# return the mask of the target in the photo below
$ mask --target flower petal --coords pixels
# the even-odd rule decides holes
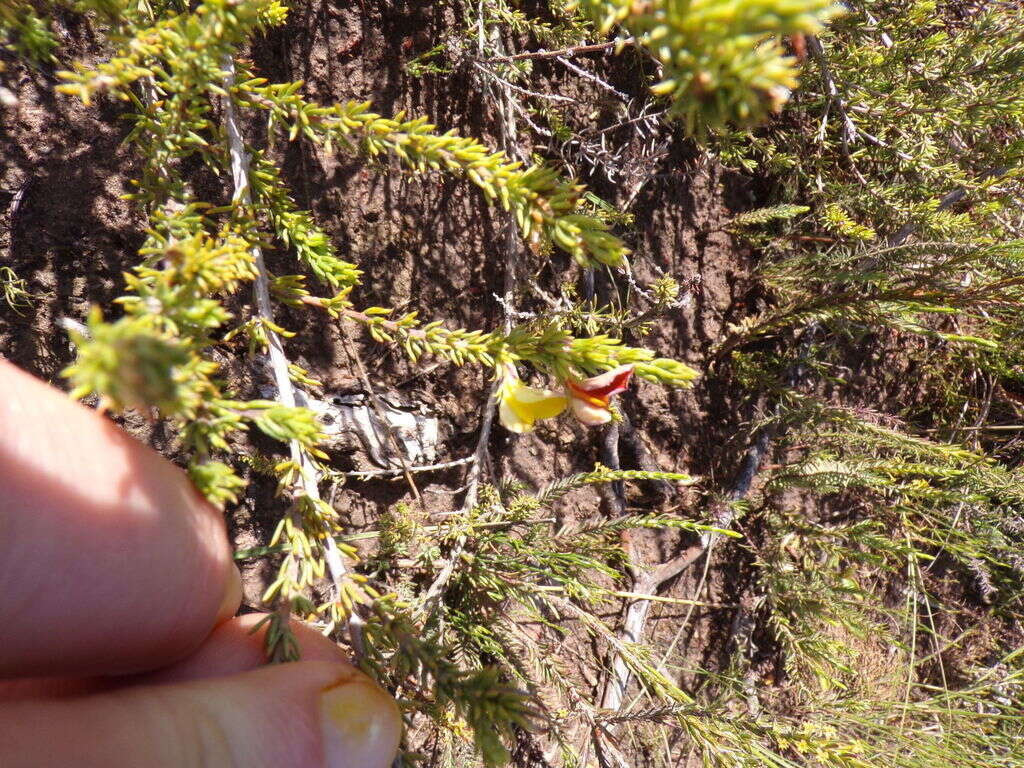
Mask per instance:
[[[521,402],[528,403],[540,403],[553,400],[562,401],[561,408],[565,407],[565,397],[558,393],[548,389],[537,388],[521,384],[514,389],[514,399]]]
[[[613,395],[626,390],[634,370],[633,363],[615,368],[604,373],[578,382],[570,382],[572,388],[580,390],[593,397],[606,399]]]
[[[582,423],[587,426],[594,426],[606,423],[612,420],[612,415],[609,409],[605,407],[598,407],[590,404],[574,396],[569,403],[574,416]]]
[[[519,434],[531,431],[533,428],[533,421],[527,421],[522,419],[511,406],[509,401],[503,399],[499,403],[499,421],[506,429]]]
[[[535,388],[522,384],[518,378],[508,377],[502,387],[499,396],[499,421],[511,431],[520,433],[532,430],[535,421],[556,416],[564,410],[568,403],[567,398],[551,390]]]
[[[595,407],[600,408],[605,408],[608,404],[608,398],[595,396],[580,388],[578,384],[571,380],[567,380],[566,385],[567,391],[571,398],[578,399]]]

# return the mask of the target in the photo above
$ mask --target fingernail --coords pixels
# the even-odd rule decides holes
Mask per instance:
[[[243,596],[243,590],[241,574],[237,566],[233,563],[231,563],[226,581],[224,594],[221,605],[218,610],[217,619],[218,623],[226,620],[234,616],[237,611]]]
[[[400,742],[402,727],[400,713],[394,699],[364,675],[357,674],[324,691],[321,696],[324,763],[329,768],[387,768],[393,761]]]

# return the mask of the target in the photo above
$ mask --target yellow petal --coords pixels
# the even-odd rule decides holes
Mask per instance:
[[[524,433],[533,430],[533,422],[522,420],[507,400],[501,400],[499,404],[499,419],[501,424],[507,429],[516,433]]]
[[[513,406],[521,413],[530,413],[534,419],[544,419],[556,416],[562,412],[567,406],[567,398],[550,390],[521,386],[512,398]]]
[[[520,433],[532,430],[535,421],[556,416],[564,410],[568,403],[567,398],[550,390],[531,387],[523,384],[517,379],[509,378],[501,389],[499,408],[499,419],[504,426],[512,431]]]

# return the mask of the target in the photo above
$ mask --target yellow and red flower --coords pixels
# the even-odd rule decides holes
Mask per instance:
[[[557,416],[568,406],[579,421],[589,427],[609,422],[612,418],[610,403],[613,396],[627,389],[634,369],[634,365],[624,365],[593,377],[581,380],[566,379],[564,395],[552,390],[533,387],[523,384],[512,365],[507,365],[498,394],[500,423],[511,431],[518,433],[532,431],[536,421]]]
[[[626,390],[634,370],[634,366],[630,364],[621,366],[594,377],[582,380],[566,380],[566,390],[570,397],[569,405],[576,418],[585,425],[592,426],[609,422],[612,418],[610,404],[612,396]]]

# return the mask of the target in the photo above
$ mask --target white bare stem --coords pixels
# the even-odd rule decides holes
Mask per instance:
[[[550,94],[536,91],[532,91],[514,84],[503,78],[488,68],[478,62],[473,62],[473,66],[495,81],[503,88],[509,89],[522,95],[551,101],[571,103],[576,103],[576,99],[556,94]]]
[[[428,465],[410,466],[406,468],[360,471],[351,471],[338,473],[344,477],[363,480],[386,477],[397,477],[407,473],[416,473],[440,471],[476,462],[476,455],[450,461]]]
[[[662,584],[680,574],[696,560],[695,552],[688,550],[678,556],[655,567],[652,571],[642,574],[634,580],[632,591],[638,594],[655,596],[658,589]],[[621,708],[632,674],[621,653],[617,653],[614,659],[610,676],[604,692],[601,707],[612,712],[618,712]],[[617,635],[621,643],[635,644],[642,642],[652,600],[639,598],[631,601],[627,606],[622,628]]]
[[[269,290],[269,276],[260,246],[254,245],[251,250],[258,275],[253,283],[257,315],[269,323],[265,329],[267,339],[270,364],[277,391],[277,400],[286,407],[295,407],[297,400],[294,386],[289,374],[289,363],[279,335],[269,325],[273,320],[273,310]],[[232,99],[230,95],[235,83],[235,66],[232,58],[227,57],[223,63],[223,85],[229,95],[224,99],[225,121],[228,136],[233,188],[233,202],[245,205],[251,204],[249,173],[250,158],[246,150]],[[289,446],[292,461],[299,467],[298,490],[316,503],[321,500],[318,484],[318,473],[312,458],[297,440],[291,440]],[[347,569],[329,526],[325,525],[324,547],[326,564],[334,585],[336,595],[340,596],[348,577]],[[361,656],[364,650],[362,619],[353,612],[348,619],[349,640],[356,655]]]
[[[563,56],[559,56],[555,59],[566,68],[583,78],[595,83],[601,88],[611,93],[622,101],[627,103],[631,100],[629,96],[618,90],[598,76],[576,65]]]
[[[617,653],[613,661],[611,673],[601,704],[602,708],[614,712],[619,712],[631,679],[631,672],[622,655]],[[628,603],[622,628],[619,634],[620,639],[626,643],[637,643],[641,641],[651,604],[649,600],[638,599]],[[633,589],[637,591],[641,590],[642,582],[634,582]]]

